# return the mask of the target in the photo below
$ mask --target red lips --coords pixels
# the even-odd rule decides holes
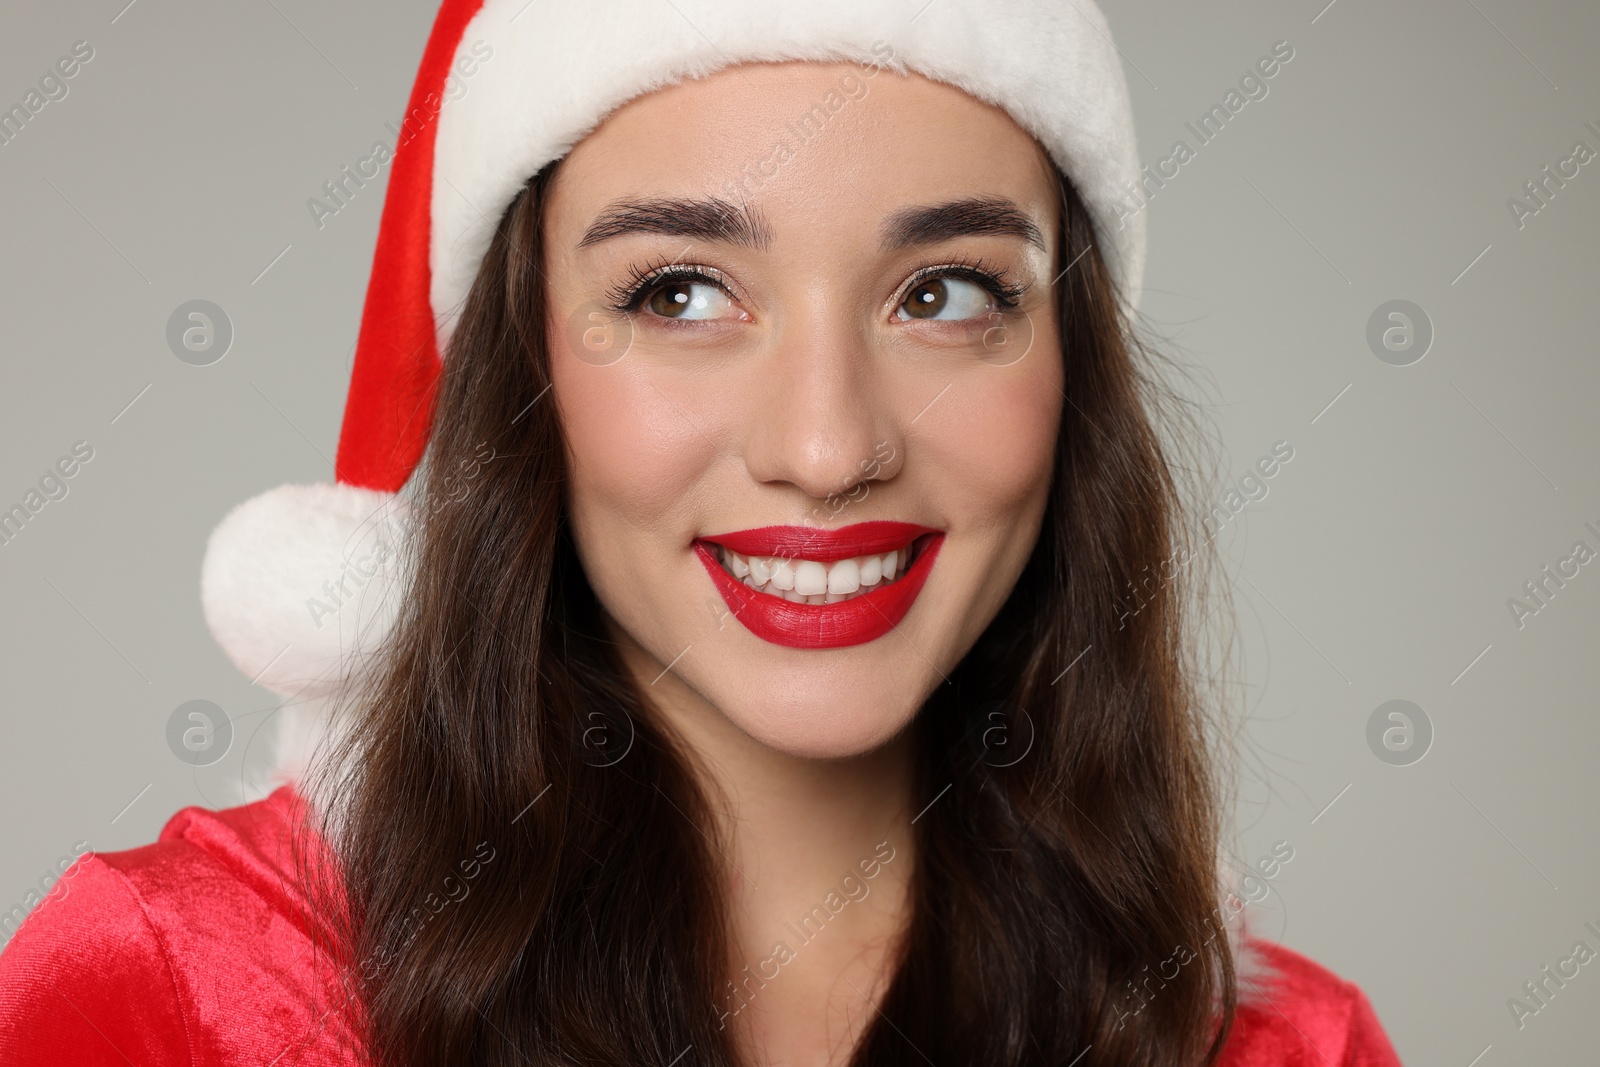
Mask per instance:
[[[871,641],[886,634],[905,617],[931,571],[945,535],[939,530],[911,523],[872,520],[831,531],[801,526],[774,526],[727,533],[697,540],[693,547],[732,614],[758,638],[787,647],[818,649],[846,647]],[[924,535],[927,539],[916,559],[899,578],[868,593],[834,604],[799,604],[751,588],[726,572],[707,543],[715,543],[744,555],[811,559],[822,563],[905,548]]]

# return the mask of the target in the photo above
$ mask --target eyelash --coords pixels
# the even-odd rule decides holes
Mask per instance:
[[[713,285],[724,292],[732,295],[724,281],[700,268],[678,264],[671,261],[655,261],[644,266],[630,265],[628,278],[605,295],[611,311],[618,314],[631,314],[637,311],[655,291],[669,284],[687,284],[697,282]]]
[[[949,277],[971,282],[985,289],[996,301],[1001,311],[1014,309],[1019,303],[1026,290],[1026,286],[1009,282],[1007,271],[1002,267],[991,267],[982,257],[972,260],[961,260],[920,270],[913,275],[895,306],[897,308],[921,285],[937,278]]]
[[[607,292],[606,301],[615,314],[634,314],[655,291],[666,286],[696,283],[710,284],[734,297],[724,280],[702,268],[665,261],[655,261],[644,265],[630,265],[627,279]],[[895,307],[899,307],[920,286],[934,279],[948,277],[971,282],[985,289],[996,301],[1002,311],[1016,308],[1026,290],[1025,286],[1009,282],[1005,268],[993,267],[981,258],[961,260],[921,269],[909,279]]]

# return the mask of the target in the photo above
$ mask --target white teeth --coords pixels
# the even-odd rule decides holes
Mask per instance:
[[[798,593],[808,596],[826,593],[828,583],[826,566],[820,562],[809,560],[797,560],[795,589]]]
[[[827,583],[827,591],[830,595],[856,592],[860,587],[860,567],[854,559],[837,560],[828,570]]]
[[[910,555],[909,548],[826,563],[814,560],[777,557],[745,556],[719,545],[716,551],[725,569],[744,584],[754,589],[797,603],[815,604],[836,603],[864,594],[895,579],[903,570]]]

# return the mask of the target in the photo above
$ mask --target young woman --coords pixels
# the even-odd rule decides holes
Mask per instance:
[[[1142,219],[1118,214],[1119,185],[1138,179],[1124,84],[1100,14],[1086,3],[822,5],[775,12],[740,3],[623,3],[597,10],[449,0],[438,18],[394,166],[340,449],[338,486],[285,487],[244,505],[217,530],[204,571],[208,619],[240,666],[284,692],[328,697],[329,731],[307,776],[239,809],[180,812],[153,846],[82,859],[0,958],[0,1059],[7,1063],[1386,1065],[1398,1062],[1360,990],[1289,950],[1242,936],[1241,901],[1220,880],[1218,790],[1198,655],[1201,554],[1157,420],[1166,398],[1128,327],[1142,262]],[[404,538],[371,537],[409,479]]]

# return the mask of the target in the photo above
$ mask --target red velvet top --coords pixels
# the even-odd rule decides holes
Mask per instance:
[[[36,908],[0,955],[0,1063],[8,1067],[202,1065],[279,1067],[362,1064],[326,958],[314,952],[303,899],[294,887],[288,841],[305,803],[286,785],[264,800],[221,811],[187,808],[171,818],[155,844],[120,852],[83,855]],[[1270,967],[1255,1001],[1242,1004],[1222,1062],[1229,1067],[1398,1067],[1399,1062],[1362,991],[1312,961],[1275,943],[1251,942]]]

